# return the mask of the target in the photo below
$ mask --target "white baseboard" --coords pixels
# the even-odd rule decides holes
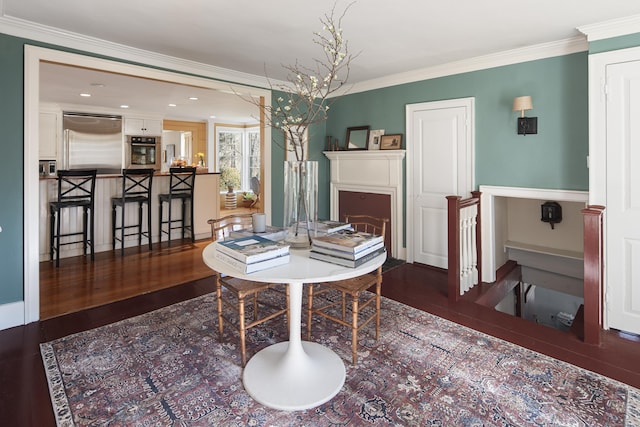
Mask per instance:
[[[0,330],[8,329],[17,326],[25,325],[24,311],[25,313],[24,302],[22,301],[0,305]]]

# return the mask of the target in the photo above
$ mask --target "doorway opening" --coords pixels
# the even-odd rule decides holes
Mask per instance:
[[[249,93],[270,102],[271,94],[268,90],[197,77],[187,74],[183,74],[93,57],[31,46],[25,46],[25,99],[24,186],[24,238],[25,245],[24,266],[24,295],[23,318],[14,320],[16,324],[24,324],[39,320],[40,316],[39,227],[40,204],[39,199],[39,178],[38,161],[39,141],[39,114],[41,85],[40,80],[40,65],[44,63],[54,63],[87,70],[99,70],[122,76],[132,76],[150,81],[169,82],[187,87],[205,89],[221,93],[223,89],[227,91]],[[265,165],[270,162],[270,145],[271,137],[269,127],[262,130],[265,135],[263,148]],[[265,170],[265,190],[270,188],[270,171]],[[265,212],[270,212],[270,198],[266,194],[263,199],[265,204]]]

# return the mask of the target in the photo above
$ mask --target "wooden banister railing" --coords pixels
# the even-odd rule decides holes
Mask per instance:
[[[450,302],[456,302],[466,292],[481,282],[481,225],[480,200],[481,192],[477,191],[471,193],[472,197],[464,200],[459,196],[447,196],[448,206],[448,297]]]
[[[582,210],[584,229],[584,340],[586,343],[599,345],[600,341],[600,332],[602,324],[602,297],[603,275],[603,218],[604,206],[599,206],[591,205]]]

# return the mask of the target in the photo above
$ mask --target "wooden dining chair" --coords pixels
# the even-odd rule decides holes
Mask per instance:
[[[251,328],[282,315],[286,315],[286,321],[289,321],[289,290],[288,285],[273,283],[263,283],[224,275],[214,272],[216,286],[219,338],[222,342],[225,322],[238,330],[240,341],[241,360],[243,368],[246,363],[246,331]],[[228,239],[231,231],[252,228],[252,217],[250,213],[240,215],[230,215],[222,218],[207,220],[211,227],[213,241]],[[284,294],[285,302],[285,308],[275,306],[264,301],[258,301],[258,294],[264,291],[271,291]],[[252,300],[252,320],[247,321],[245,308],[247,300]],[[259,317],[259,309],[268,309],[268,314]],[[226,314],[225,309],[233,311],[237,319]],[[228,291],[223,293],[223,287]]]
[[[312,318],[314,314],[324,317],[343,326],[351,328],[352,336],[352,364],[357,364],[357,356],[358,334],[361,329],[375,319],[375,339],[378,340],[380,327],[380,310],[382,275],[382,266],[375,271],[350,279],[312,284],[308,285],[308,303],[307,340],[311,339]],[[347,215],[345,221],[351,223],[354,230],[385,236],[386,224],[390,221],[386,218],[379,218],[367,215]],[[326,293],[326,297],[322,299],[319,306],[314,306],[314,298]],[[351,308],[348,309],[347,304],[348,296],[351,300]],[[375,292],[369,292],[368,289],[375,286]],[[332,299],[330,293],[335,294]]]

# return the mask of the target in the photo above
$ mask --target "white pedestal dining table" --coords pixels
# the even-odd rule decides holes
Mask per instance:
[[[289,341],[277,343],[261,350],[248,361],[243,371],[243,384],[248,394],[259,403],[275,409],[291,411],[309,409],[320,405],[332,399],[341,389],[344,384],[346,373],[345,366],[341,358],[332,350],[320,344],[301,340],[301,319],[303,284],[317,283],[351,278],[371,272],[383,264],[386,258],[386,252],[356,268],[345,267],[309,258],[309,250],[290,249],[290,262],[284,265],[248,274],[243,273],[215,259],[216,243],[211,243],[203,250],[203,259],[206,265],[219,273],[255,281],[288,284],[290,295]]]

